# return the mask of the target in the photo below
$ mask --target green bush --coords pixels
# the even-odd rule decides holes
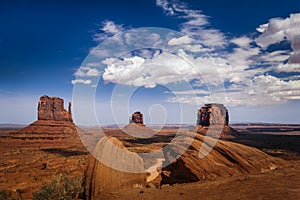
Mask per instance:
[[[0,200],[14,200],[13,196],[12,198],[12,193],[8,191],[2,190],[0,190]]]
[[[46,185],[43,186],[41,190],[34,193],[33,196],[33,200],[72,200],[76,199],[82,195],[84,190],[83,186],[82,185],[82,180],[78,178],[69,178],[61,174],[60,175],[53,177],[50,183]]]

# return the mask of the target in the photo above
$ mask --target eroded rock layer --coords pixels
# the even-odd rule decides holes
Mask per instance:
[[[141,112],[137,111],[138,112],[134,112],[131,117],[129,121],[129,123],[134,123],[142,126],[144,125],[143,118],[143,114]]]
[[[38,120],[44,120],[63,121],[68,121],[72,122],[71,103],[69,102],[68,110],[67,112],[64,108],[64,100],[58,97],[50,97],[45,95],[41,97],[38,103]]]
[[[170,184],[192,182],[202,180],[210,180],[218,177],[222,177],[253,173],[260,173],[283,167],[285,164],[284,160],[272,157],[261,151],[252,147],[226,141],[218,140],[198,134],[187,132],[188,133],[183,133],[164,149],[163,150],[166,166],[162,175],[162,184]]]
[[[212,104],[206,104],[198,110],[197,119],[197,125],[207,126],[214,125],[228,125],[229,121],[229,117],[227,108],[222,104],[210,103]]]
[[[30,139],[58,139],[71,138],[75,138],[79,141],[76,128],[74,123],[72,122],[71,103],[69,105],[68,112],[64,108],[64,100],[58,97],[50,97],[45,95],[41,97],[38,103],[38,120],[27,126],[23,128],[19,131],[10,135],[11,138]]]
[[[93,155],[90,155],[86,172],[86,199],[90,200],[94,200],[103,198],[108,193],[132,188],[145,185],[146,178],[145,176],[143,159],[135,153],[128,151],[124,145],[117,138],[111,137],[104,137],[99,140],[94,150]]]
[[[202,135],[206,135],[211,137],[225,139],[232,138],[238,133],[228,125],[229,123],[229,116],[227,108],[222,104],[210,103],[211,104],[206,104],[198,110],[197,119],[197,123],[196,132],[202,134]]]

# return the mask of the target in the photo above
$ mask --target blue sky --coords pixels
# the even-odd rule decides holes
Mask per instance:
[[[300,38],[299,34],[300,20],[300,2],[292,0],[280,1],[240,1],[236,0],[220,1],[166,1],[162,0],[128,1],[0,1],[0,8],[0,123],[29,123],[35,120],[38,98],[44,94],[63,97],[67,101],[72,101],[73,87],[81,87],[85,90],[96,91],[95,111],[100,124],[126,123],[130,112],[141,110],[145,115],[146,123],[159,123],[195,123],[196,109],[211,100],[213,90],[216,97],[214,101],[219,101],[228,107],[232,122],[261,122],[300,123],[299,111],[300,105]],[[99,68],[88,59],[90,55],[96,52],[94,48],[101,48],[102,43],[115,35],[121,35],[128,30],[129,35],[135,33],[130,31],[139,28],[148,31],[147,27],[159,27],[174,31],[176,36],[166,41],[171,52],[162,53],[153,49],[136,53],[129,53],[111,63],[107,62]],[[137,89],[126,105],[116,102],[115,108],[111,109],[112,95],[116,85],[126,86],[129,90],[133,85]],[[74,105],[75,121],[81,124],[94,124],[93,113],[85,112],[84,98]],[[190,66],[181,60],[182,56],[186,58],[199,68],[201,77],[191,71]],[[133,73],[137,69],[143,72],[149,70],[143,80]],[[154,68],[158,62],[167,64],[172,62],[169,67],[174,73],[158,66]],[[116,118],[111,114],[113,110],[121,116]],[[130,72],[126,77],[120,67]],[[95,62],[102,63],[105,57],[101,57]],[[216,84],[220,79],[224,85]],[[129,108],[123,112],[121,107]],[[154,38],[147,36],[149,40]]]

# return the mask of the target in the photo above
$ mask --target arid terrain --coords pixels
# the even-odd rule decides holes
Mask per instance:
[[[274,157],[286,160],[287,165],[285,167],[268,172],[245,175],[239,175],[227,177],[218,177],[214,179],[188,183],[169,185],[167,184],[157,187],[151,184],[144,188],[137,188],[130,190],[114,192],[106,196],[105,199],[218,199],[300,199],[300,150],[299,146],[300,140],[300,126],[292,125],[237,125],[232,127],[238,131],[239,135],[230,140],[235,142],[244,144],[255,147]],[[87,163],[88,152],[82,144],[77,139],[62,139],[58,138],[46,139],[38,139],[20,138],[12,137],[17,130],[13,129],[1,129],[0,148],[0,189],[12,192],[15,198],[21,195],[22,199],[31,199],[32,193],[40,189],[42,185],[50,181],[52,176],[63,173],[70,177],[83,177],[85,168]],[[149,152],[160,148],[172,139],[178,129],[170,127],[162,130],[151,139],[134,139],[116,128],[106,128],[104,132],[108,135],[113,135],[119,138],[130,151],[137,152]],[[145,169],[156,163],[145,163]]]

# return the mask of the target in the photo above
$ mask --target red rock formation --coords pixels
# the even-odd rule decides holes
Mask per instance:
[[[25,127],[18,132],[10,135],[12,138],[29,139],[55,139],[74,138],[78,138],[77,131],[75,125],[72,121],[71,107],[71,103],[69,103],[69,108],[67,112],[64,108],[64,100],[60,98],[56,97],[42,96],[38,103],[38,120],[29,125],[30,126]]]
[[[255,148],[236,143],[220,140],[209,137],[205,137],[199,134],[188,132],[187,133],[183,133],[174,139],[172,143],[168,144],[163,150],[165,160],[162,177],[162,184],[171,184],[197,181],[202,180],[210,180],[218,177],[222,177],[246,174],[255,173],[261,173],[283,167],[286,163],[280,159],[272,157],[265,153]]]
[[[38,103],[38,120],[45,120],[64,121],[68,121],[72,122],[71,108],[71,104],[69,101],[69,107],[67,112],[64,108],[64,100],[60,98],[56,97],[50,97],[45,95],[45,96],[40,97],[40,99]]]
[[[227,108],[222,104],[210,103],[212,104],[206,104],[198,110],[197,119],[197,128],[196,132],[201,134],[223,139],[232,138],[238,133],[228,125],[229,121],[229,116]]]
[[[140,124],[134,123],[129,123],[129,124],[125,126],[122,130],[123,131],[128,135],[130,135],[139,138],[150,138],[156,134],[156,132],[150,128]]]
[[[229,119],[228,111],[226,107],[224,105],[220,104],[210,103],[212,104],[205,104],[202,108],[198,110],[197,125],[207,126],[212,125],[228,125]]]
[[[103,137],[98,142],[92,155],[90,155],[86,172],[86,200],[96,200],[104,198],[104,196],[111,192],[120,191],[140,186],[144,186],[146,181],[146,175],[144,172],[144,166],[143,159],[135,153],[128,151],[124,145],[117,138],[111,137]]]
[[[133,113],[130,119],[129,123],[135,123],[139,125],[144,125],[143,118],[143,114],[141,112],[137,111]]]

